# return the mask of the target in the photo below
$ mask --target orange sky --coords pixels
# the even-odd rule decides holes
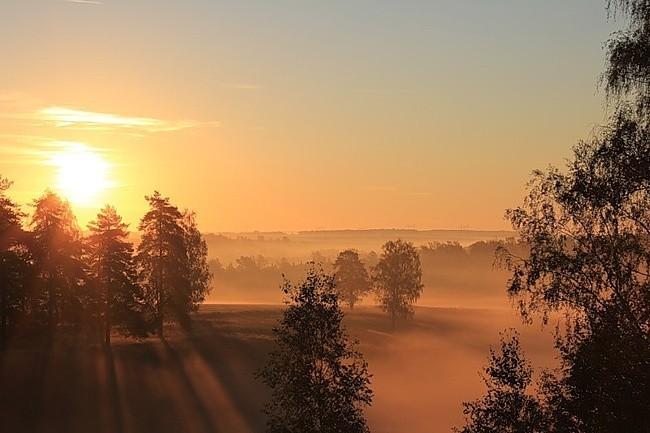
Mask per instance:
[[[70,198],[84,225],[104,202],[112,202],[131,224],[144,213],[144,195],[158,188],[180,206],[197,210],[204,231],[284,230],[387,227],[504,229],[503,210],[519,203],[530,170],[562,162],[578,139],[585,138],[603,118],[602,97],[595,85],[604,61],[602,45],[612,27],[606,23],[603,4],[589,0],[539,2],[436,1],[432,2],[336,1],[318,5],[292,1],[227,3],[199,0],[183,2],[129,1],[4,0],[0,5],[0,51],[4,57],[0,71],[0,173],[15,181],[13,196],[25,204],[49,186]]]

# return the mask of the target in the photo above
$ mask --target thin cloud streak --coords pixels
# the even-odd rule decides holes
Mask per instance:
[[[81,4],[94,5],[101,5],[105,4],[101,1],[95,0],[63,0],[64,2],[71,3]]]
[[[201,122],[188,120],[180,121],[169,121],[147,117],[129,117],[116,114],[87,111],[56,106],[51,106],[37,111],[32,117],[34,120],[43,121],[51,124],[56,127],[63,128],[69,127],[85,129],[107,130],[116,129],[126,129],[137,130],[147,132],[167,132],[199,127],[214,127],[219,126],[219,122]]]

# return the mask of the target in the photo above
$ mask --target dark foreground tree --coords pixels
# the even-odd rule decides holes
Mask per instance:
[[[608,65],[604,74],[603,78],[609,101],[614,103],[617,108],[624,107],[633,107],[635,113],[640,118],[647,118],[650,113],[650,2],[646,0],[608,0],[607,5],[611,16],[622,15],[628,27],[613,34],[612,38],[607,42],[608,56]]]
[[[465,427],[453,430],[457,433],[547,433],[549,424],[547,414],[542,406],[530,389],[532,381],[532,368],[521,352],[518,334],[513,332],[508,335],[502,335],[500,349],[496,350],[491,347],[488,364],[484,369],[483,379],[487,388],[486,394],[477,400],[463,404],[466,421]]]
[[[106,206],[98,214],[95,220],[87,224],[90,234],[87,238],[87,254],[89,270],[100,294],[101,304],[101,315],[103,319],[104,339],[106,345],[110,345],[111,328],[115,326],[128,335],[141,336],[146,335],[145,305],[143,291],[137,280],[137,270],[133,254],[133,245],[128,240],[128,227],[112,206]]]
[[[295,287],[286,281],[283,290],[288,297],[288,305],[279,324],[274,330],[277,346],[266,367],[258,373],[261,378],[272,390],[272,396],[266,410],[268,417],[268,433],[364,433],[368,431],[362,408],[371,404],[372,395],[367,365],[348,337],[342,325],[343,314],[339,306],[333,277],[312,266],[307,272],[305,280]]]
[[[31,232],[30,249],[35,261],[36,281],[37,290],[30,298],[30,307],[36,319],[46,319],[50,332],[53,332],[58,323],[63,322],[79,324],[82,317],[84,302],[84,286],[86,274],[82,256],[81,234],[69,203],[54,193],[49,191],[34,201],[34,211],[31,221]]]
[[[609,65],[604,76],[610,101],[615,103],[615,111],[607,125],[595,133],[592,139],[579,143],[566,170],[552,169],[534,172],[523,205],[508,212],[508,216],[523,241],[530,246],[530,254],[523,256],[501,252],[514,273],[508,289],[525,319],[539,313],[546,321],[552,312],[564,312],[566,328],[557,338],[562,368],[543,386],[553,414],[553,431],[627,433],[647,433],[650,429],[650,243],[650,124],[649,120],[650,82],[650,3],[646,0],[611,0],[608,5],[617,13],[623,13],[629,26],[627,30],[617,33],[609,43]]]
[[[174,319],[184,323],[187,314],[191,296],[187,282],[188,269],[187,264],[184,231],[182,224],[182,215],[178,208],[170,203],[169,198],[161,196],[156,190],[152,196],[146,196],[150,209],[141,219],[139,227],[142,237],[137,254],[141,277],[145,287],[148,301],[155,311],[156,317],[156,325],[159,336],[163,338],[163,326],[166,315],[171,314]]]
[[[150,208],[141,221],[139,227],[142,233],[142,240],[138,247],[137,257],[141,276],[149,304],[155,309],[156,323],[159,335],[163,337],[163,324],[166,318],[171,318],[184,326],[189,326],[189,314],[195,310],[208,292],[211,277],[207,264],[207,247],[196,225],[194,214],[190,213],[182,214],[177,207],[171,204],[169,199],[156,191],[152,196],[146,196]]]
[[[338,296],[340,301],[345,303],[352,309],[361,299],[365,295],[370,291],[371,287],[368,273],[363,263],[360,261],[358,252],[353,250],[346,250],[339,253],[334,264],[334,271]]]
[[[27,272],[29,266],[27,253],[25,247],[25,234],[22,229],[21,221],[24,216],[15,202],[8,197],[7,191],[13,183],[0,175],[0,350],[5,349],[10,327],[20,313],[24,312],[27,306],[25,289]]]
[[[398,319],[406,319],[412,317],[414,313],[414,305],[421,295],[423,287],[421,282],[422,274],[419,255],[415,247],[411,243],[400,240],[390,241],[383,245],[380,260],[373,269],[372,281],[381,307],[389,316],[393,329]]]
[[[564,312],[567,325],[565,335],[558,340],[563,368],[556,400],[568,418],[562,424],[571,424],[572,431],[595,432],[650,432],[650,368],[650,243],[650,131],[622,113],[592,141],[581,143],[575,150],[574,159],[565,173],[556,169],[535,173],[523,206],[508,212],[514,227],[531,249],[527,258],[505,253],[505,259],[514,272],[508,289],[526,319],[539,312],[545,320],[554,311]]]

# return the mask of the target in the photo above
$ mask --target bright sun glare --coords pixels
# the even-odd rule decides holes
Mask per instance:
[[[101,155],[98,151],[86,145],[79,143],[65,143],[63,149],[53,154],[50,161],[57,168],[57,178],[56,189],[73,204],[82,205],[93,205],[101,193],[111,186],[109,178],[110,165]]]

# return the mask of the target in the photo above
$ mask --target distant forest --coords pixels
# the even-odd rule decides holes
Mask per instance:
[[[508,271],[496,261],[496,250],[502,246],[525,255],[525,247],[516,243],[513,239],[478,241],[465,246],[456,241],[428,242],[417,247],[422,269],[422,281],[424,288],[419,304],[427,305],[459,306],[457,305],[487,307],[508,305],[503,290],[509,275]],[[326,271],[332,271],[338,252],[316,250],[306,257],[291,260],[284,257],[261,255],[243,255],[225,264],[218,256],[219,251],[227,251],[227,257],[236,249],[243,250],[241,243],[255,243],[258,250],[263,243],[276,241],[221,237],[218,243],[208,235],[207,240],[210,252],[209,268],[214,277],[213,284],[214,289],[206,299],[207,302],[258,303],[276,303],[282,301],[282,293],[277,289],[283,281],[283,276],[292,281],[297,281],[304,275],[310,261],[321,263]],[[380,257],[377,251],[359,251],[359,258],[369,273],[377,263]],[[368,293],[364,298],[363,303],[370,304],[375,302],[374,294]],[[348,239],[350,248],[358,244],[357,233]],[[285,245],[296,242],[285,239]]]

